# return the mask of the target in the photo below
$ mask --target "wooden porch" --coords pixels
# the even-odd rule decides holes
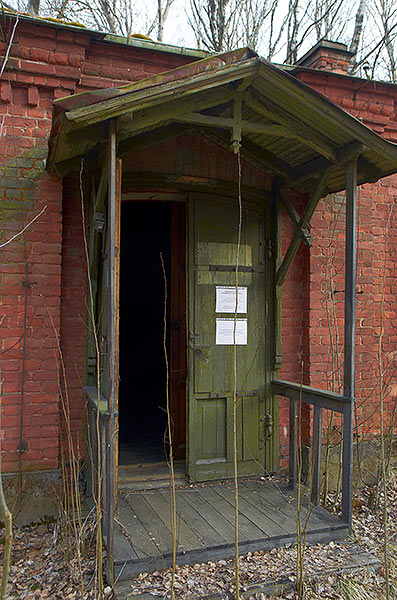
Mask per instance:
[[[142,572],[150,572],[168,567],[172,564],[172,540],[170,526],[169,489],[160,489],[141,491],[120,491],[118,497],[118,516],[114,530],[114,557],[115,577],[121,581],[135,576]],[[212,484],[183,487],[176,490],[177,524],[177,564],[191,564],[228,558],[234,555],[234,490],[231,482],[217,482]],[[241,554],[261,550],[267,550],[295,542],[297,538],[297,495],[286,484],[259,479],[250,479],[239,482],[239,546]],[[348,535],[348,524],[321,507],[310,506],[306,540],[308,544],[341,540]],[[308,505],[304,500],[301,510],[301,521],[305,525]]]

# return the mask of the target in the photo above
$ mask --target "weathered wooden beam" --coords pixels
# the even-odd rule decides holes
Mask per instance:
[[[312,504],[318,504],[321,482],[321,462],[322,440],[322,408],[317,405],[314,406],[313,423],[312,450],[312,477],[311,498]]]
[[[319,178],[307,204],[299,223],[299,228],[295,229],[293,237],[290,243],[281,265],[277,272],[276,282],[278,286],[283,284],[289,268],[298,250],[302,240],[301,230],[309,227],[311,218],[323,193],[327,177],[327,172],[325,171]]]
[[[291,188],[298,187],[305,182],[317,177],[326,170],[332,167],[333,163],[321,156],[307,162],[290,170],[290,179],[284,183],[284,188]]]
[[[251,76],[232,82],[229,85],[232,92],[239,93],[244,92],[245,90],[249,88],[255,78],[252,74]]]
[[[73,173],[80,173],[81,163],[82,159],[84,158],[86,167],[89,162],[89,160],[81,155],[75,157],[58,162],[54,166],[57,173],[62,178]],[[89,165],[92,166],[92,163]]]
[[[208,92],[199,93],[191,97],[170,101],[158,106],[151,107],[150,110],[141,110],[133,112],[129,111],[118,118],[117,135],[119,141],[132,136],[140,134],[145,130],[157,127],[162,123],[167,123],[167,121],[174,121],[179,117],[187,113],[195,112],[213,107],[225,103],[225,99],[231,94],[224,88],[213,91],[210,95]]]
[[[277,98],[279,93],[288,98],[289,106],[294,106],[296,111],[300,114],[303,121],[306,117],[312,121],[317,121],[322,130],[328,129],[332,137],[336,121],[339,127],[343,128],[346,134],[354,140],[357,136],[358,131],[360,138],[367,146],[380,155],[389,158],[395,165],[396,159],[396,150],[393,144],[385,144],[381,137],[371,130],[360,125],[347,113],[331,103],[325,98],[321,99],[313,93],[307,94],[304,91],[302,82],[294,80],[294,78],[286,79],[281,71],[276,71],[272,65],[266,64],[262,61],[260,73],[268,78],[271,70],[271,91],[273,98]]]
[[[177,122],[193,124],[211,127],[218,127],[228,129],[233,129],[234,125],[234,119],[230,117],[224,117],[205,115],[198,113],[191,113],[175,118]],[[280,125],[266,124],[256,122],[252,122],[242,119],[241,126],[243,133],[252,133],[280,137],[296,137],[294,133],[290,131],[285,127]]]
[[[231,81],[248,76],[255,73],[257,68],[257,60],[246,60],[244,64],[227,66],[211,72],[206,71],[178,80],[172,80],[158,85],[155,89],[151,87],[137,91],[126,92],[115,97],[92,105],[74,109],[66,113],[66,117],[70,120],[79,123],[92,124],[107,119],[116,117],[126,112],[152,108],[159,104],[163,105],[167,100],[177,97],[186,100],[189,96],[199,92],[205,91],[208,98],[208,91],[215,87],[225,85]],[[229,93],[225,87],[225,93]]]
[[[237,154],[240,149],[242,138],[242,98],[240,94],[234,99],[233,106],[233,124],[231,136],[231,142],[233,151]]]
[[[297,483],[297,412],[297,400],[290,398],[289,403],[289,488],[296,491]]]
[[[127,154],[137,149],[140,149],[151,145],[160,143],[166,140],[195,131],[195,127],[191,126],[175,123],[162,127],[158,127],[152,130],[144,132],[128,138],[126,138],[119,142],[118,147],[118,156],[122,157]]]
[[[273,370],[276,371],[282,366],[282,286],[276,284],[276,278],[277,272],[282,262],[282,215],[281,206],[278,200],[279,196],[279,180],[277,179],[273,182],[272,191],[271,213],[272,227],[272,248],[274,255],[272,278],[273,288],[275,290],[274,307],[274,313]]]
[[[346,165],[349,161],[357,160],[357,158],[363,154],[365,148],[362,142],[358,141],[353,141],[338,150],[338,158],[337,162],[342,165]]]
[[[288,179],[289,175],[289,165],[283,160],[279,159],[270,152],[251,141],[244,137],[241,147],[241,154],[264,171]],[[210,133],[206,133],[208,137],[218,140],[224,145],[230,147],[230,139],[220,131],[214,128]]]
[[[306,245],[311,246],[312,244],[312,238],[308,228],[301,228],[299,224],[300,222],[300,217],[298,213],[289,198],[287,194],[278,187],[277,192],[278,200],[283,204],[287,211],[294,226],[294,228],[299,230],[302,236],[303,240]]]
[[[362,156],[358,158],[357,164],[357,168],[358,172],[365,174],[365,180],[370,183],[375,183],[385,175],[380,168],[373,164],[367,159]]]
[[[271,384],[273,393],[293,399],[297,401],[301,401],[308,404],[317,405],[322,408],[335,411],[336,412],[343,413],[345,406],[350,404],[350,399],[338,393],[327,390],[323,390],[304,385],[298,383],[281,380],[273,380]]]
[[[95,197],[95,211],[99,211],[103,210],[104,206],[105,199],[108,191],[109,167],[109,154],[106,154],[103,163],[99,182]]]
[[[324,157],[318,157],[291,170],[290,174],[291,178],[290,181],[286,182],[286,186],[291,187],[298,186],[304,182],[317,176],[323,172],[324,170],[332,167],[332,163]],[[336,164],[341,165],[346,165],[349,161],[354,159],[361,155],[365,149],[363,143],[356,141],[350,143],[337,150],[337,155]]]
[[[116,150],[117,145],[115,120],[111,120],[109,126],[109,163],[108,186],[108,235],[109,245],[108,249],[109,255],[109,301],[108,321],[107,325],[109,340],[109,376],[110,392],[108,400],[109,423],[107,456],[108,456],[107,491],[107,513],[108,525],[107,538],[108,570],[110,567],[110,581],[113,582],[113,532],[115,500],[114,493],[114,486],[116,466],[114,459],[115,402],[116,386],[116,363],[116,350],[115,293],[116,283],[115,279],[116,257],[116,246],[115,242],[116,226],[117,177]]]
[[[64,138],[66,146],[73,149],[77,145],[83,142],[94,144],[104,142],[108,140],[108,126],[107,122],[96,123],[96,124],[78,128],[66,133]]]
[[[353,414],[355,399],[355,325],[356,303],[356,274],[357,256],[356,252],[357,220],[357,162],[353,161],[347,164],[346,173],[346,226],[345,249],[345,314],[344,337],[344,395],[350,399],[350,403],[345,408],[343,416],[342,438],[343,442],[342,485],[342,518],[351,528],[352,510],[353,446]]]
[[[123,172],[123,192],[128,192],[134,187],[143,190],[163,189],[176,190],[184,192],[188,191],[209,192],[213,194],[235,196],[238,192],[238,184],[224,180],[211,179],[203,177],[168,174],[159,174],[151,172],[136,173],[134,172]],[[243,184],[242,187],[243,197],[248,201],[261,202],[266,202],[266,195],[263,191]]]
[[[259,114],[286,127],[294,133],[294,137],[332,162],[337,162],[337,157],[336,148],[325,138],[319,135],[316,130],[311,128],[300,121],[281,108],[273,106],[271,102],[257,99],[255,95],[247,91],[244,95],[244,103],[250,108]]]

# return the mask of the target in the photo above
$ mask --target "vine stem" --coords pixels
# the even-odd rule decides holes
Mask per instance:
[[[236,253],[235,282],[235,305],[233,331],[233,374],[234,378],[233,391],[233,461],[234,483],[235,526],[234,538],[235,550],[235,572],[236,600],[240,600],[239,589],[239,541],[238,536],[239,514],[238,474],[237,447],[237,353],[236,334],[237,322],[238,300],[238,286],[239,280],[238,276],[241,241],[242,219],[242,205],[241,182],[241,158],[239,147],[237,152],[238,168],[238,195],[239,211],[238,234]]]

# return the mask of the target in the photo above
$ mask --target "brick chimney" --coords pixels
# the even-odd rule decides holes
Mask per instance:
[[[347,73],[350,61],[354,53],[348,50],[346,44],[322,39],[316,45],[297,61],[296,65],[299,66],[329,71],[337,73]]]

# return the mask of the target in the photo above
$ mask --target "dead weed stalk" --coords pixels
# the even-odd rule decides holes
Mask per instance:
[[[0,600],[5,600],[11,563],[11,554],[13,537],[12,526],[12,514],[6,502],[4,492],[2,480],[1,446],[0,449],[0,514],[5,524],[4,556],[0,586]],[[0,432],[1,430],[1,409],[2,391],[3,383],[0,374]]]
[[[172,561],[171,584],[170,592],[171,596],[171,600],[174,600],[174,590],[176,566],[177,529],[176,501],[175,482],[173,446],[173,434],[171,416],[169,388],[169,364],[167,348],[167,280],[165,267],[162,253],[160,253],[160,259],[162,268],[164,283],[164,314],[163,321],[164,325],[163,334],[163,344],[166,372],[166,403],[167,425],[167,431],[169,450],[169,454],[167,458],[167,462],[169,471],[170,501],[170,518],[172,549]]]

